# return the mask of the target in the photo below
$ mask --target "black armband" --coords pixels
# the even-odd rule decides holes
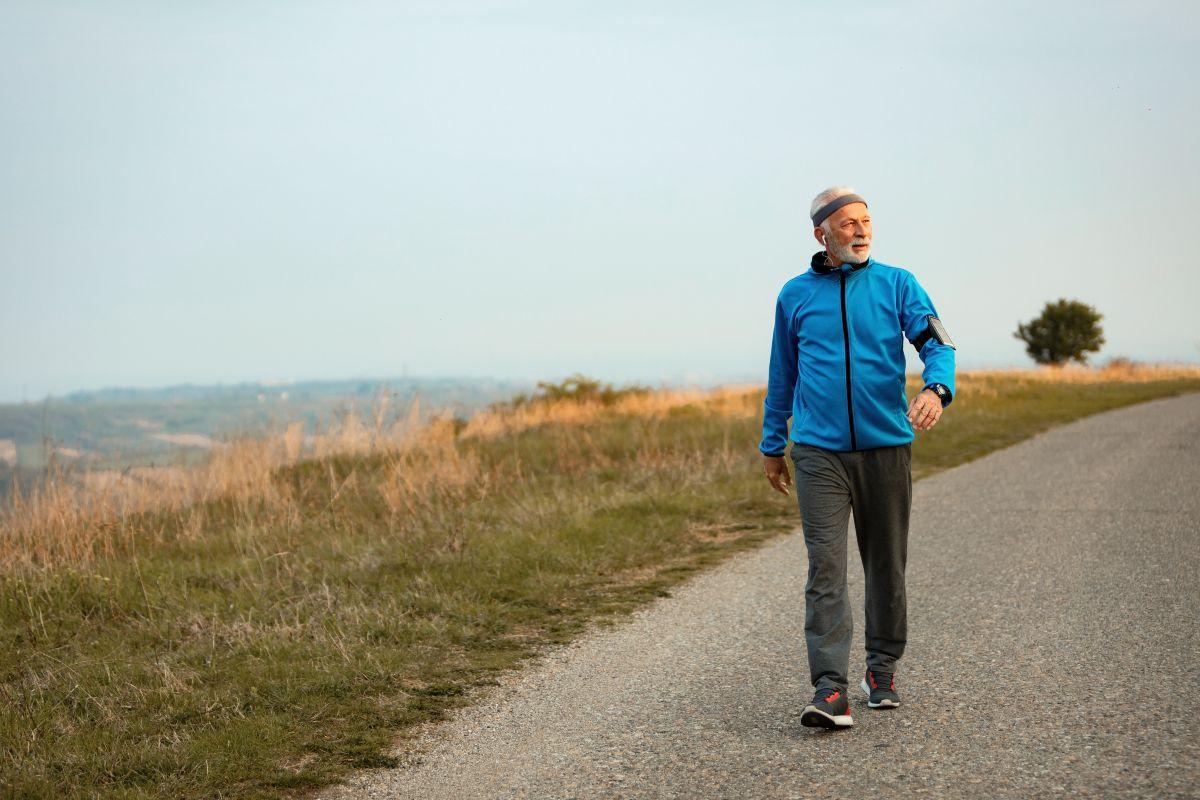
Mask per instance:
[[[911,341],[918,353],[929,339],[934,338],[940,343],[956,349],[944,326],[936,316],[932,315],[927,315],[928,324],[924,332]]]

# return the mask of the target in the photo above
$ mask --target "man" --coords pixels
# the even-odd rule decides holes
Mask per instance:
[[[846,587],[848,520],[852,512],[866,583],[865,633],[867,670],[861,684],[871,708],[894,708],[900,703],[893,676],[907,637],[905,573],[911,494],[911,443],[915,430],[930,430],[955,392],[955,349],[930,299],[911,272],[871,259],[872,225],[866,201],[849,187],[833,187],[817,195],[810,210],[816,240],[825,248],[813,256],[809,270],[785,283],[777,299],[761,445],[766,475],[772,487],[786,495],[791,482],[783,457],[790,437],[797,495],[809,561],[806,589],[805,635],[814,697],[801,714],[802,725],[833,728],[853,725],[847,691],[853,620]],[[906,402],[904,337],[915,347],[923,363],[924,389]]]

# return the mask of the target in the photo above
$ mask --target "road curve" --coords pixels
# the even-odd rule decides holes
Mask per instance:
[[[1200,393],[1099,413],[915,484],[908,567],[909,645],[895,677],[904,704],[896,710],[869,710],[860,691],[852,689],[855,727],[834,732],[801,727],[800,711],[810,695],[803,638],[805,549],[799,533],[784,536],[693,579],[611,628],[594,631],[503,680],[483,702],[430,729],[400,769],[361,773],[321,795],[328,798],[579,798],[1200,797]],[[854,684],[863,660],[862,571],[851,539],[851,589],[856,610],[851,676]]]

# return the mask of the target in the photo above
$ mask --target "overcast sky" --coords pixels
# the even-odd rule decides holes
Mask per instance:
[[[579,370],[612,381],[727,377],[765,381],[775,294],[818,250],[806,214],[811,197],[830,184],[851,183],[871,202],[877,260],[911,269],[930,293],[967,367],[1029,363],[1012,331],[1051,298],[1079,298],[1102,311],[1108,344],[1099,356],[1200,362],[1200,284],[1192,242],[1200,209],[1200,4],[1156,2],[1001,3],[601,2],[61,2],[0,2],[0,400],[32,399],[81,388],[396,375],[466,375],[547,380]]]

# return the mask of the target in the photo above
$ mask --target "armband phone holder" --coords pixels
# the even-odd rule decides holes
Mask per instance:
[[[940,320],[934,315],[927,315],[926,318],[928,322],[926,329],[912,343],[915,349],[919,352],[924,345],[929,339],[934,338],[940,343],[956,350],[955,346],[944,326]]]

